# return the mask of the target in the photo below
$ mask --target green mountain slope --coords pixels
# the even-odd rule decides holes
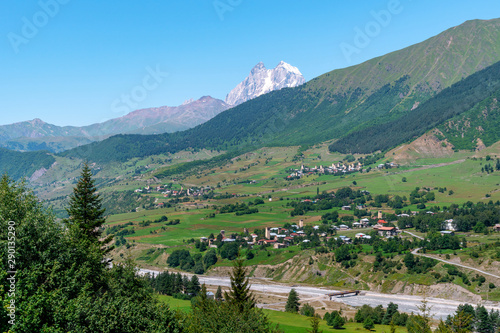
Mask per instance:
[[[408,141],[414,139],[447,120],[467,112],[478,113],[474,110],[476,105],[483,104],[485,100],[491,100],[492,94],[496,95],[500,93],[500,62],[495,64],[460,81],[439,93],[434,97],[425,102],[412,112],[408,113],[397,119],[383,124],[379,124],[351,133],[329,146],[329,150],[347,153],[370,153],[377,150],[386,150]]]
[[[55,162],[55,158],[46,151],[28,152],[23,153],[2,148],[0,148],[0,169],[2,174],[7,173],[12,179],[19,179],[23,177],[31,177],[35,171],[43,168],[47,169]]]
[[[476,72],[500,60],[500,19],[486,21],[474,20],[450,29],[423,42],[352,67],[333,71],[312,80],[303,86],[272,92],[222,113],[208,122],[188,131],[157,136],[116,136],[98,143],[66,152],[63,156],[78,156],[95,161],[125,160],[133,157],[164,152],[173,152],[189,147],[227,149],[268,145],[289,145],[310,144],[343,137],[350,133],[378,124],[390,122],[408,113],[443,89]]]
[[[442,132],[449,142],[453,144],[456,149],[475,149],[479,144],[478,139],[484,143],[484,145],[489,146],[500,140],[500,106],[498,102],[500,98],[500,91],[496,91],[489,97],[468,111],[460,115],[450,119],[437,128]]]

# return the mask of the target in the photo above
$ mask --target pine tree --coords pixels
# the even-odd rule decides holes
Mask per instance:
[[[324,331],[319,330],[320,318],[319,318],[316,316],[309,318],[310,323],[311,325],[311,329],[306,332],[310,333],[321,333]]]
[[[488,333],[493,332],[493,328],[491,324],[490,318],[488,313],[484,306],[480,306],[478,305],[476,309],[476,328],[477,332],[482,333]]]
[[[239,259],[235,261],[231,275],[230,274],[231,287],[229,291],[225,293],[225,297],[226,301],[236,306],[236,307],[240,312],[244,312],[246,309],[253,308],[256,304],[253,293],[250,291],[250,287],[248,279],[246,276],[247,272],[243,265],[243,260]]]
[[[383,318],[382,323],[384,325],[389,325],[393,318],[394,314],[398,312],[398,305],[393,303],[394,302],[390,302],[387,307],[387,310]]]
[[[219,285],[215,294],[215,299],[219,301],[222,300],[222,291],[220,286]]]
[[[299,300],[300,300],[297,293],[295,289],[292,288],[288,296],[288,299],[286,304],[285,309],[286,312],[297,313],[299,310],[300,305]]]
[[[102,206],[102,200],[96,190],[95,184],[92,178],[92,173],[87,163],[84,163],[80,178],[77,183],[70,198],[70,206],[66,209],[70,219],[66,220],[70,227],[75,227],[80,231],[82,235],[86,237],[93,242],[98,242],[102,232],[101,228],[105,221],[105,217],[104,216],[105,210]],[[103,246],[107,244],[112,240],[112,235],[100,242]]]
[[[193,296],[197,296],[201,289],[200,283],[197,275],[193,275],[191,279],[188,284],[187,293],[192,295]]]

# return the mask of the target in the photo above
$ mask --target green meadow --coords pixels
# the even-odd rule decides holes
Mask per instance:
[[[309,317],[280,311],[269,310],[265,309],[264,312],[272,323],[278,324],[280,329],[287,333],[300,333],[307,332],[310,327]],[[186,312],[190,312],[191,302],[189,301],[176,299],[170,296],[159,295],[159,300],[169,305],[171,309]],[[333,332],[356,333],[366,331],[361,323],[346,323],[343,329],[337,330],[328,326],[324,320],[321,320],[320,329],[326,332]],[[370,332],[390,332],[390,327],[385,325],[375,325],[375,328]],[[406,329],[401,327],[397,327],[396,332],[406,332]]]

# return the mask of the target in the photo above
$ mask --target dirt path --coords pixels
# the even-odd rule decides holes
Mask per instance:
[[[456,263],[449,261],[433,256],[425,254],[419,253],[417,252],[422,248],[418,248],[414,250],[413,249],[412,254],[433,259],[452,265],[479,272],[485,275],[487,275],[495,278],[500,279],[500,276],[481,270],[477,268],[472,267],[461,264]]]
[[[393,175],[397,174],[401,174],[409,172],[417,171],[435,168],[446,166],[450,165],[457,164],[465,162],[465,159],[462,159],[451,162],[441,163],[437,164],[427,165],[420,167],[402,171],[391,173],[386,174],[385,176]]]
[[[424,238],[420,236],[418,236],[410,232],[405,230],[405,231],[402,232],[412,235],[410,236],[412,236],[417,238],[421,240],[424,240]]]

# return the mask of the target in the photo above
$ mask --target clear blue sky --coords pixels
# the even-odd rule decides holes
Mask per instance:
[[[385,10],[396,0],[372,1],[365,0],[349,1],[317,0],[313,1],[255,0],[111,1],[44,0],[38,1],[5,0],[0,2],[0,125],[37,118],[58,125],[85,125],[120,116],[130,110],[130,106],[123,107],[122,96],[135,92],[133,104],[137,108],[181,104],[184,100],[209,95],[221,99],[246,76],[256,63],[263,61],[268,68],[273,68],[282,60],[298,67],[307,80],[337,68],[346,67],[424,40],[469,19],[488,19],[500,17],[500,1],[431,0],[400,0],[395,14],[391,14],[390,21],[373,34],[368,45],[363,47],[348,61],[339,46],[343,43],[354,45],[355,28],[364,29],[375,20],[371,12]],[[167,75],[154,79],[146,76],[157,67]]]

